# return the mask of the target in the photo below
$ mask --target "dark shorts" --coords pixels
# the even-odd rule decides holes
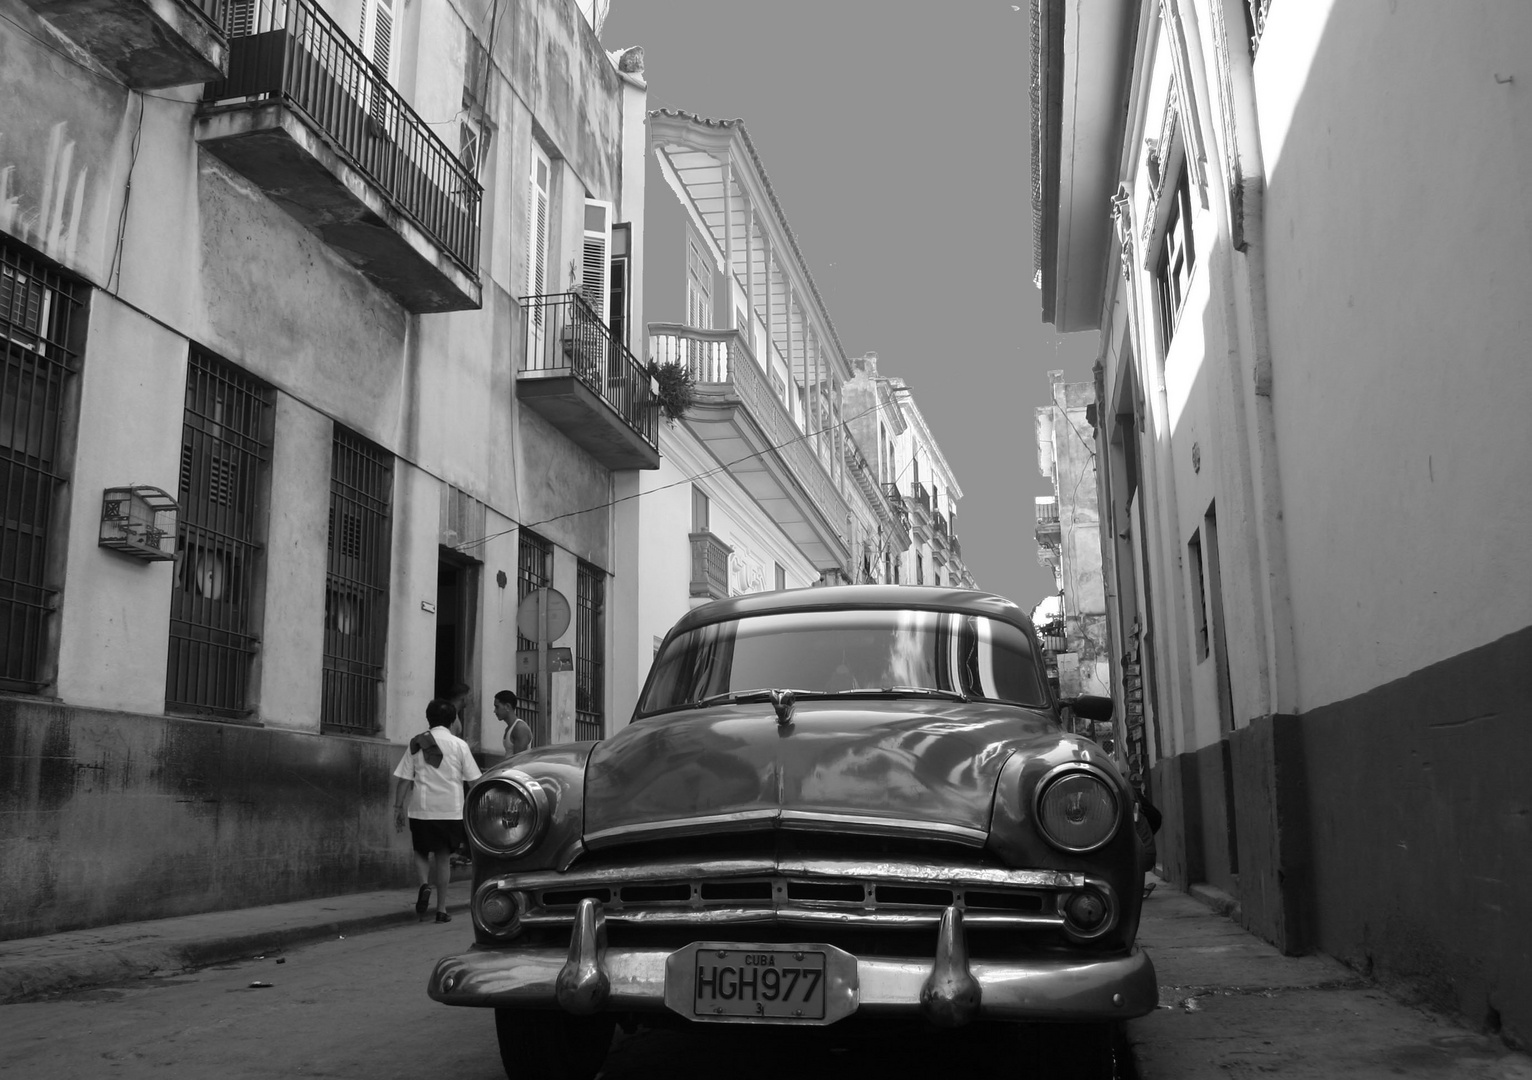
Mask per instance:
[[[409,823],[413,850],[419,854],[446,853],[456,850],[466,839],[461,821],[449,819],[438,820],[409,818]]]

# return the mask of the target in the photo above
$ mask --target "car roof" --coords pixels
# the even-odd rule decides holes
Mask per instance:
[[[1013,602],[995,594],[973,590],[926,586],[886,585],[843,585],[747,594],[714,601],[692,609],[678,620],[672,632],[676,633],[718,621],[771,613],[869,609],[930,609],[999,618],[1032,629],[1032,624],[1020,607]]]

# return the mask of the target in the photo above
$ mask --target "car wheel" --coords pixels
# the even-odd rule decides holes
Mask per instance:
[[[534,1078],[538,1080],[593,1080],[606,1058],[615,1028],[615,1019],[607,1015],[579,1017],[562,1012],[534,1011],[497,1008],[495,1012],[497,1038],[503,1067],[509,1079]]]

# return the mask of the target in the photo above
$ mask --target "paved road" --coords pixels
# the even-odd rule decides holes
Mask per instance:
[[[44,1002],[0,1007],[0,1075],[31,1079],[84,1080],[182,1077],[239,1080],[314,1077],[367,1080],[503,1080],[492,1016],[488,1010],[443,1007],[424,996],[425,977],[436,959],[467,944],[468,928],[463,915],[449,925],[412,925],[317,943],[279,957],[271,956]],[[1011,1043],[994,1041],[971,1029],[944,1041],[907,1024],[843,1046],[821,1039],[798,1039],[779,1031],[645,1032],[616,1040],[602,1080],[676,1080],[688,1077],[807,1080],[817,1077],[966,1075],[981,1078],[1036,1076]],[[1056,1076],[1076,1076],[1075,1069],[1049,1069]]]

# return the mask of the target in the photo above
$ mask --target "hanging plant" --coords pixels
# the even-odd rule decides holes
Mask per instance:
[[[696,382],[686,366],[675,362],[660,364],[651,362],[647,372],[658,384],[658,403],[663,414],[671,424],[684,416],[694,403]]]

